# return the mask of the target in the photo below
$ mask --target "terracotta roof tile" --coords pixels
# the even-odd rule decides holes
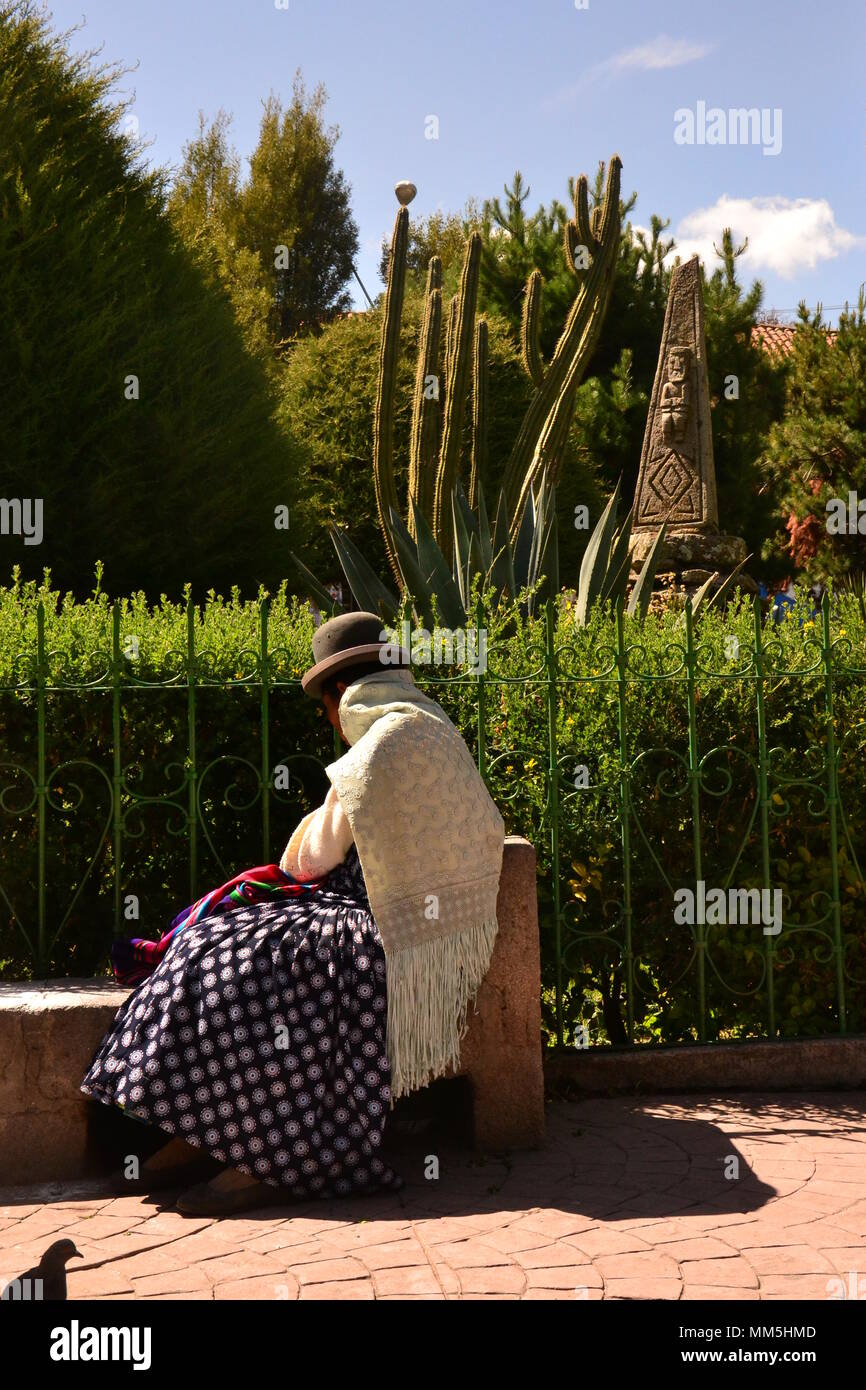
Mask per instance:
[[[766,323],[759,323],[752,329],[752,341],[773,356],[786,356],[792,351],[793,337],[798,324]],[[837,335],[837,329],[828,329],[826,333],[827,342],[832,345]]]

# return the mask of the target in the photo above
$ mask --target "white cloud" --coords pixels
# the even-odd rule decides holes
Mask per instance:
[[[712,43],[672,37],[663,34],[645,43],[619,52],[589,68],[576,83],[556,93],[550,105],[560,105],[574,100],[586,85],[605,79],[609,80],[630,72],[655,71],[676,68],[706,57],[715,48]]]
[[[621,52],[597,65],[590,72],[615,74],[631,70],[646,71],[679,67],[706,57],[713,49],[713,44],[685,39],[675,39],[665,35],[661,35],[649,42]]]
[[[722,229],[731,226],[735,247],[748,237],[749,245],[739,263],[754,272],[770,271],[785,279],[792,279],[800,272],[813,269],[821,262],[834,259],[852,250],[866,247],[866,236],[857,235],[839,226],[832,208],[827,199],[772,197],[738,198],[722,195],[713,205],[695,210],[683,217],[675,231],[676,243],[675,252],[684,260],[697,253],[709,270],[719,263],[712,246],[720,244]]]

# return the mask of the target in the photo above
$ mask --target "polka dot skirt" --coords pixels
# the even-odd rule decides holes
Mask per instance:
[[[390,1100],[390,1073],[386,1045],[386,980],[384,951],[370,909],[355,846],[315,893],[280,904],[246,905],[184,929],[152,975],[126,1000],[93,1060],[80,1089],[208,1152],[214,1159],[301,1197],[343,1195],[403,1186],[401,1178],[378,1156]]]

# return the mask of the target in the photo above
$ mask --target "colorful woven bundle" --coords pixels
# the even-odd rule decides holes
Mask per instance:
[[[121,985],[136,986],[154,971],[179,933],[188,925],[198,923],[209,917],[220,916],[242,904],[258,904],[271,900],[304,896],[314,891],[321,883],[321,879],[299,882],[281,870],[277,864],[249,868],[202,897],[175,917],[166,931],[156,941],[138,938],[116,940],[111,946],[111,960],[115,979]]]

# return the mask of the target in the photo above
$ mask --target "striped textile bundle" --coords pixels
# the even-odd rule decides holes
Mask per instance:
[[[274,864],[247,869],[202,897],[175,917],[168,928],[156,941],[138,938],[115,940],[111,948],[111,962],[116,981],[121,985],[136,986],[153,973],[180,932],[188,925],[194,925],[208,917],[222,915],[241,904],[258,904],[278,899],[304,896],[316,890],[321,884],[321,878],[300,883]]]

